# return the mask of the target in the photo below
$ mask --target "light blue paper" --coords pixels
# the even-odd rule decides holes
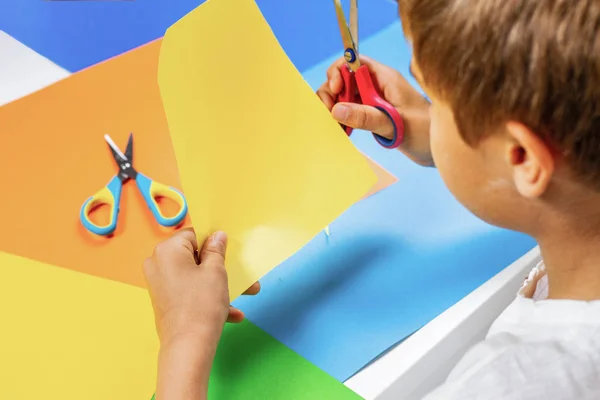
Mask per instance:
[[[355,131],[351,137],[357,146],[399,178],[397,184],[355,205],[330,226],[331,235],[328,241],[324,232],[297,254],[267,275],[261,282],[264,287],[260,296],[239,299],[235,304],[246,312],[249,319],[288,346],[341,381],[347,379],[376,357],[421,327],[535,246],[533,239],[523,235],[489,226],[472,215],[459,204],[447,190],[435,169],[418,167],[395,150],[385,150],[374,141],[370,133]],[[398,69],[408,77],[410,51],[403,38],[401,27],[398,23],[361,43],[361,52]],[[315,89],[324,81],[326,69],[337,56],[309,70],[304,76]]]

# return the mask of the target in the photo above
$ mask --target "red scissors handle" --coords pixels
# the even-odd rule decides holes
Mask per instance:
[[[344,85],[342,91],[338,96],[338,101],[341,102],[356,103],[360,104],[361,102],[360,96],[358,94],[358,90],[355,79],[354,74],[348,67],[344,65],[340,70],[342,77]],[[352,127],[342,125],[347,135],[350,136],[353,130]]]
[[[371,106],[376,108],[383,112],[391,121],[394,129],[394,134],[392,139],[388,139],[374,133],[373,134],[378,143],[384,147],[389,148],[397,148],[402,143],[404,136],[404,122],[397,109],[382,98],[377,92],[374,86],[370,72],[367,66],[363,65],[355,72],[350,71],[349,68],[342,67],[341,72],[344,83],[344,88],[338,97],[338,101],[343,102],[351,102]],[[348,135],[352,134],[353,128],[345,126],[345,130]],[[357,88],[359,95],[357,97]]]

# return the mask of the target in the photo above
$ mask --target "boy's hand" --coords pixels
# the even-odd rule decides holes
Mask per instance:
[[[211,368],[225,321],[240,322],[244,317],[241,311],[231,308],[229,302],[227,275],[224,265],[227,238],[224,233],[216,233],[205,242],[199,254],[196,236],[192,229],[184,229],[176,233],[169,239],[158,245],[153,254],[144,264],[144,269],[154,310],[157,329],[160,341],[156,395],[156,400],[189,399],[206,399]],[[261,287],[256,282],[245,294],[257,294]]]
[[[153,255],[144,262],[144,270],[155,314],[157,329],[161,343],[168,343],[179,336],[195,337],[199,340],[218,342],[225,321],[240,322],[245,318],[242,312],[229,306],[227,275],[224,264],[227,241],[226,234],[219,232],[207,239],[198,255],[198,245],[195,233],[190,229],[184,229],[175,233],[172,237],[156,246]],[[257,282],[245,294],[256,294],[261,288]]]
[[[367,66],[372,76],[374,84],[380,95],[388,102],[397,108],[405,123],[405,138],[400,150],[417,163],[423,165],[433,165],[430,149],[429,138],[429,103],[423,96],[410,85],[398,71],[370,59],[364,56],[360,56],[361,63]],[[327,72],[327,81],[318,89],[317,93],[337,121],[344,125],[359,129],[370,131],[389,139],[393,138],[393,126],[390,120],[380,111],[373,107],[351,103],[338,103],[337,99],[343,88],[344,83],[339,69],[345,66],[345,60],[341,58],[332,64]]]

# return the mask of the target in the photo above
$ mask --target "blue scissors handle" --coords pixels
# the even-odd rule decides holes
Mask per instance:
[[[152,180],[144,175],[138,172],[135,179],[137,186],[150,210],[159,224],[166,227],[171,227],[176,226],[183,222],[186,216],[188,210],[188,206],[185,198],[181,192],[173,188]],[[156,199],[161,197],[167,198],[173,201],[180,207],[175,216],[169,217],[165,216],[160,209]]]
[[[122,183],[118,176],[114,176],[107,185],[85,201],[80,212],[80,219],[84,227],[89,231],[100,236],[104,236],[112,234],[116,229],[119,210],[119,206],[122,189]],[[110,212],[109,221],[107,225],[97,225],[88,217],[93,209],[101,205],[108,205]]]

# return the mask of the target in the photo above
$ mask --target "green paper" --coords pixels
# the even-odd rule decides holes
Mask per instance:
[[[229,324],[225,327],[214,362],[209,385],[209,400],[305,400],[323,399],[332,400],[354,400],[362,398],[341,383],[281,343],[247,320],[240,324]]]
[[[338,381],[305,359],[282,344],[252,323],[247,320],[239,324],[226,324],[214,361],[209,384],[208,400],[312,400],[316,399],[339,400],[357,400],[362,398]]]

